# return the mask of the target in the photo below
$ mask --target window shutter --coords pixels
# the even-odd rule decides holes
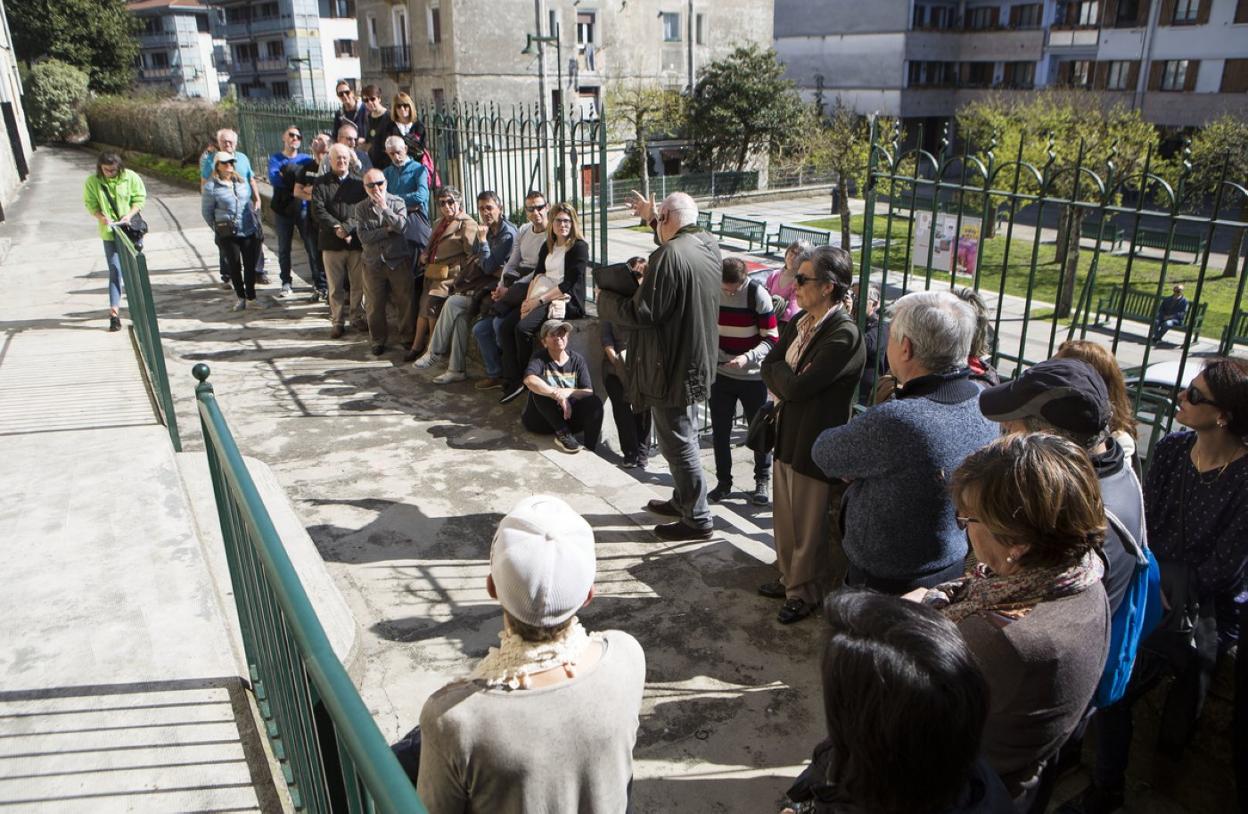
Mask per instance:
[[[1100,21],[1101,27],[1107,28],[1115,26],[1117,15],[1117,0],[1106,0],[1101,4]]]
[[[998,28],[1000,25],[1000,7],[995,6],[991,8],[989,26],[991,28]]]
[[[1220,90],[1224,93],[1241,93],[1248,92],[1248,59],[1229,59],[1225,61],[1223,76]]]
[[[1134,92],[1138,86],[1140,61],[1134,60],[1129,63],[1127,78],[1127,89]]]
[[[1172,24],[1175,10],[1175,0],[1162,0],[1161,5],[1160,13],[1158,21],[1158,26],[1169,26]]]
[[[1201,25],[1206,24],[1209,22],[1212,0],[1200,0],[1197,13],[1197,24]]]
[[[1148,83],[1148,90],[1155,91],[1160,90],[1166,63],[1163,61],[1155,61],[1150,64]]]
[[[1194,90],[1199,69],[1200,64],[1200,60],[1189,60],[1188,62],[1183,91],[1190,92]]]
[[[1062,86],[1068,86],[1072,83],[1073,69],[1073,65],[1071,61],[1064,61],[1059,63],[1058,72],[1058,84]]]
[[[1238,0],[1234,18],[1234,23],[1239,24],[1248,23],[1248,0]]]
[[[1150,0],[1140,0],[1137,11],[1136,26],[1141,27],[1147,26],[1149,21],[1149,14],[1151,6]],[[1173,4],[1173,0],[1169,1]]]
[[[1110,63],[1105,61],[1095,63],[1093,75],[1093,88],[1099,90],[1104,90],[1107,86],[1107,82]]]

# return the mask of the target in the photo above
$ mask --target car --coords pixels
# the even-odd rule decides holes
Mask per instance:
[[[1198,357],[1189,356],[1185,361],[1179,359],[1169,360],[1149,364],[1143,371],[1138,367],[1124,369],[1123,373],[1129,399],[1136,405],[1136,417],[1141,429],[1138,445],[1140,458],[1145,460],[1151,447],[1161,436],[1173,429],[1173,417],[1177,408],[1176,402],[1178,389],[1188,387],[1203,368],[1203,360]]]

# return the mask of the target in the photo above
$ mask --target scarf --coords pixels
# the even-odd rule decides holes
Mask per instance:
[[[1103,578],[1104,564],[1095,551],[1088,551],[1080,561],[1073,565],[1022,570],[1009,576],[998,575],[981,562],[965,577],[947,582],[930,589],[924,597],[926,603],[938,609],[948,618],[957,623],[974,614],[996,613],[1011,620],[1021,619],[1040,602],[1077,594]]]
[[[591,643],[603,641],[603,634],[588,634],[575,616],[570,625],[554,640],[538,643],[528,642],[505,628],[499,633],[500,647],[492,647],[470,675],[470,680],[482,680],[490,687],[506,687],[510,689],[528,689],[531,675],[562,665],[570,678],[574,676],[577,660]]]
[[[786,351],[785,356],[786,361],[795,373],[799,373],[798,365],[804,352],[817,330],[832,314],[840,309],[839,304],[829,308],[817,321],[811,313],[804,314],[798,322],[797,331],[797,336]]]
[[[460,214],[453,217],[444,217],[440,218],[435,227],[429,241],[428,257],[430,262],[434,262],[437,257],[438,245],[448,228],[459,220]]]

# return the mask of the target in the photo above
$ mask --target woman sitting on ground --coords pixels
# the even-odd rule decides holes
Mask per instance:
[[[214,171],[203,187],[201,204],[204,221],[214,230],[217,245],[226,263],[227,269],[237,300],[232,310],[239,311],[246,309],[247,302],[255,300],[256,267],[261,249],[259,217],[252,205],[251,185],[235,171],[235,156],[231,153],[219,150],[214,155]]]
[[[555,446],[566,453],[578,453],[582,446],[573,435],[578,432],[583,433],[584,447],[592,452],[596,450],[603,420],[603,403],[594,393],[587,360],[580,354],[567,348],[572,325],[563,321],[550,320],[541,326],[540,334],[542,346],[528,362],[523,382],[529,393],[529,398],[521,417],[523,426],[531,432],[554,435]]]
[[[959,526],[965,530],[978,563],[966,577],[906,595],[938,608],[957,625],[988,680],[990,705],[983,745],[984,756],[1004,782],[1019,811],[1026,811],[1037,795],[1042,771],[1081,720],[1100,680],[1109,645],[1110,619],[1099,549],[1105,535],[1105,514],[1096,474],[1086,453],[1074,443],[1051,434],[1008,435],[971,454],[954,473],[951,489]]]
[[[422,354],[442,307],[450,293],[449,286],[459,272],[460,266],[473,253],[479,229],[478,224],[462,208],[462,195],[456,187],[446,186],[439,189],[436,196],[440,217],[433,225],[428,247],[417,259],[423,269],[424,279],[414,340],[407,358],[413,360]]]
[[[503,380],[503,396],[499,403],[506,403],[523,393],[522,373],[533,353],[533,341],[540,326],[548,319],[577,319],[585,316],[579,293],[584,283],[589,260],[589,245],[582,237],[575,209],[568,203],[559,203],[552,207],[549,214],[550,222],[546,243],[539,252],[533,276],[521,306],[504,316],[500,327]]]

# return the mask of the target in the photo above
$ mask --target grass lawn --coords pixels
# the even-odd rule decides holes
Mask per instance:
[[[1011,242],[1008,263],[1006,259],[1006,241],[1003,230],[999,236],[985,241],[981,247],[981,288],[991,292],[1000,291],[1003,267],[1005,275],[1005,293],[1025,297],[1028,291],[1033,245],[1030,240],[1015,239]],[[1222,264],[1210,262],[1201,298],[1208,306],[1201,336],[1216,341],[1229,321],[1239,279],[1220,277]],[[1056,245],[1049,243],[1038,246],[1032,293],[1033,299],[1048,303],[1056,302],[1060,267],[1055,263]],[[1098,258],[1097,281],[1089,306],[1095,309],[1098,298],[1107,295],[1110,287],[1121,284],[1126,275],[1128,257],[1111,255],[1104,248]],[[1131,264],[1131,289],[1154,293],[1161,273],[1162,262],[1148,257],[1136,257]],[[904,269],[908,229],[907,221],[894,219],[892,239],[887,252],[890,272]],[[1200,264],[1188,265],[1172,260],[1167,270],[1166,286],[1182,282],[1189,299],[1194,299]],[[1075,296],[1078,297],[1090,269],[1094,250],[1090,240],[1081,244]],[[839,217],[802,223],[817,228],[839,229]],[[876,214],[873,237],[883,240],[886,233],[886,217]],[[872,252],[872,267],[882,267],[883,250],[875,248]],[[932,281],[949,283],[949,272],[933,270]],[[864,216],[854,216],[850,227],[860,235]],[[911,273],[919,277],[920,288],[926,272],[917,266]],[[1042,314],[1051,317],[1052,309],[1046,306]],[[958,280],[970,282],[965,276]],[[855,251],[855,263],[860,260]],[[1177,254],[1184,259],[1189,255]]]
[[[824,229],[839,233],[841,226],[841,220],[839,216],[830,217],[801,222],[797,225],[820,229]],[[887,217],[876,214],[873,227],[875,238],[883,239],[887,225]],[[852,215],[850,219],[850,227],[852,233],[861,235],[865,222],[865,215]],[[894,234],[905,228],[905,221],[895,217],[893,224]]]

